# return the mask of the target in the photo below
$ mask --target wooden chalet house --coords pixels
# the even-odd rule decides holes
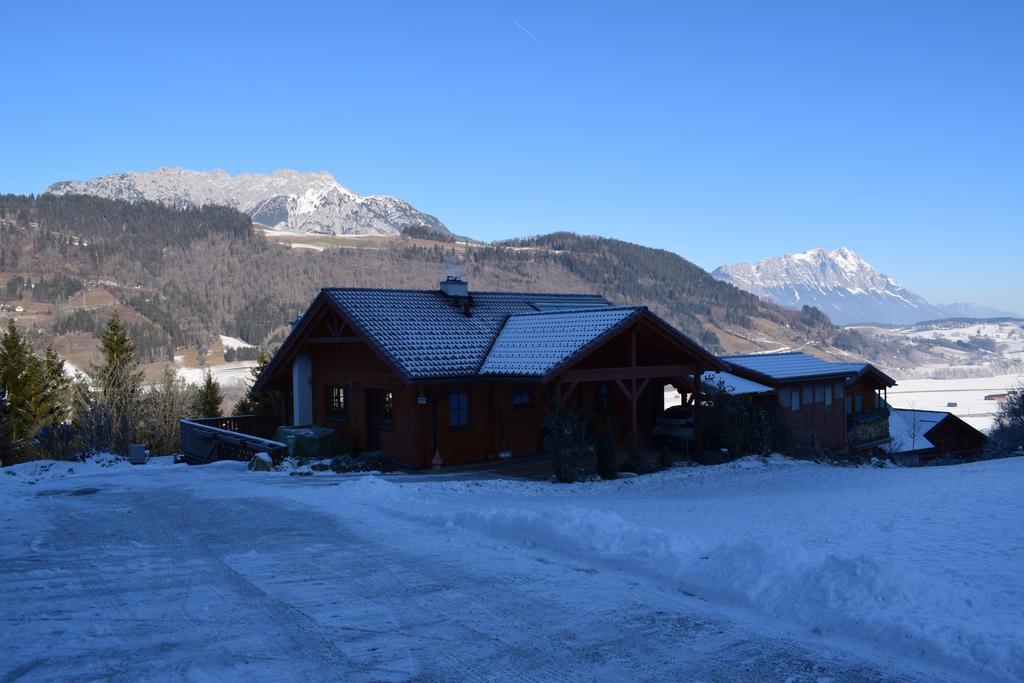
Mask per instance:
[[[410,467],[431,467],[437,455],[444,464],[473,462],[496,457],[500,453],[526,454],[542,452],[542,422],[550,398],[580,407],[594,430],[601,430],[609,419],[616,437],[627,445],[640,445],[663,409],[664,386],[671,384],[694,402],[693,379],[705,371],[726,369],[717,358],[643,306],[615,306],[597,295],[496,292],[470,292],[465,281],[450,277],[434,290],[323,288],[254,384],[254,389],[279,391],[287,396],[292,425],[324,424],[351,438],[357,451],[382,450]]]
[[[763,393],[764,386],[773,390],[794,446],[819,448],[839,452],[886,446],[889,441],[889,411],[886,401],[887,388],[897,384],[894,380],[870,364],[830,362],[801,352],[725,356],[721,359],[728,365],[729,373],[760,386],[762,391],[747,390],[751,393]]]

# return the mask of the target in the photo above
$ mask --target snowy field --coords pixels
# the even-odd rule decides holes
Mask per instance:
[[[960,417],[976,428],[985,431],[991,428],[995,414],[999,406],[999,402],[983,400],[986,395],[1002,393],[1024,385],[1024,375],[1014,374],[989,377],[954,379],[899,379],[896,387],[889,389],[888,394],[889,403],[894,407],[921,410],[949,411]],[[956,407],[946,407],[950,402],[956,403]]]
[[[533,680],[1024,681],[1024,458],[940,468],[836,468],[791,460],[750,458],[727,466],[676,469],[651,476],[567,486],[468,474],[287,476],[281,473],[250,473],[238,462],[191,468],[159,459],[139,468],[118,463],[20,465],[0,475],[0,559],[3,680]]]
[[[187,383],[202,384],[206,370],[209,370],[215,379],[224,387],[232,387],[245,386],[252,378],[252,369],[256,367],[258,362],[253,360],[215,364],[211,364],[201,368],[178,366],[176,368],[179,377],[183,378]]]

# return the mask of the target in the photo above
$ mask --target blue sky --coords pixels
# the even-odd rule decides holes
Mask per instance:
[[[707,268],[815,247],[846,246],[934,302],[973,301],[1024,311],[1024,286],[1020,286],[1024,218],[1024,2],[957,2],[529,3],[43,3],[9,2],[0,7],[2,85],[0,100],[0,192],[36,193],[53,181],[165,166],[263,172],[282,167],[329,171],[356,192],[399,195],[461,233],[487,240],[563,229],[612,236],[673,250]]]

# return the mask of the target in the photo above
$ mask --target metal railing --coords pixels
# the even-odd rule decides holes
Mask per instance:
[[[247,461],[260,452],[266,453],[278,464],[287,453],[287,445],[270,439],[282,421],[278,416],[244,415],[227,417],[184,419],[179,421],[181,447],[188,464],[203,464],[220,460],[238,460]]]

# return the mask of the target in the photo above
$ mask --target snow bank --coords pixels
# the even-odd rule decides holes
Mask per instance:
[[[701,519],[680,518],[676,528],[666,529],[631,520],[605,506],[554,505],[536,509],[531,505],[470,506],[454,512],[432,512],[434,523],[481,532],[500,539],[569,556],[576,562],[588,562],[665,582],[713,602],[751,608],[768,617],[820,635],[869,644],[872,648],[940,663],[944,667],[1011,680],[1024,680],[1024,641],[1021,637],[1020,586],[989,585],[1000,579],[981,575],[968,580],[956,573],[927,572],[900,552],[887,555],[866,547],[857,553],[830,543],[810,544],[783,524],[775,531],[761,534],[735,527],[724,537]],[[634,492],[656,494],[665,484],[679,489],[683,479],[670,472],[668,477],[653,475]],[[750,458],[728,472],[730,478],[779,468]],[[702,487],[724,474],[707,467],[704,473],[686,472],[692,483]],[[747,504],[747,514],[757,514],[756,500],[734,501],[722,490],[721,505]],[[856,525],[854,520],[834,519],[828,534],[841,534],[843,524]],[[567,488],[553,487],[551,493],[577,495]],[[949,551],[937,546],[924,552],[941,553]],[[944,559],[955,563],[960,559],[954,555]],[[1017,469],[1024,473],[1024,458]],[[605,491],[614,501],[614,490]],[[911,545],[913,538],[899,539]],[[793,473],[807,468],[790,468]],[[828,468],[810,465],[815,470]]]
[[[145,465],[132,465],[127,458],[111,453],[99,453],[88,456],[81,461],[35,460],[2,468],[3,475],[0,475],[0,483],[6,481],[32,484],[78,476],[131,472],[148,472],[158,467],[174,466],[174,456],[161,456],[151,457]]]
[[[132,467],[127,459],[112,453],[101,453],[92,455],[81,461],[36,460],[13,465],[3,468],[3,473],[14,480],[31,484],[41,481],[59,479],[74,475],[93,474],[115,468]]]

